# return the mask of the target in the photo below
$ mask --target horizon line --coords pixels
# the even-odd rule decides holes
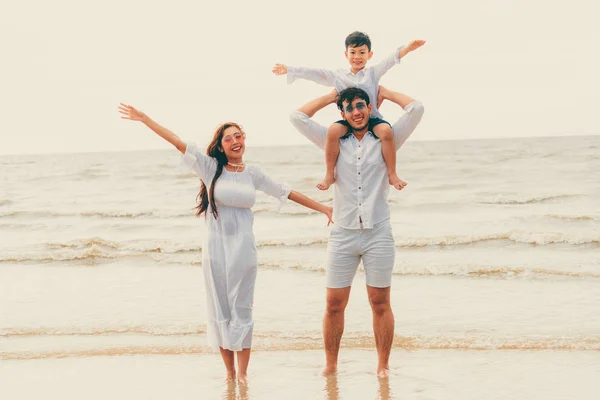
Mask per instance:
[[[412,142],[446,142],[450,141],[454,142],[465,141],[490,141],[512,139],[552,139],[572,137],[595,136],[600,136],[600,132],[595,134],[578,134],[566,135],[544,136],[517,136],[499,137],[477,138],[434,139],[416,139],[410,141]],[[146,148],[148,149],[122,150],[83,151],[51,152],[17,153],[0,153],[0,157],[5,156],[24,156],[47,155],[61,155],[84,154],[120,153],[132,153],[152,151],[170,151],[173,149]],[[278,146],[293,147],[309,147],[314,145],[307,143],[305,144],[280,144],[253,146],[251,148],[266,148]]]

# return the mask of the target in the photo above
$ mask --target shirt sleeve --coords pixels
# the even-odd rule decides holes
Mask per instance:
[[[401,46],[392,54],[391,54],[383,60],[374,66],[373,66],[371,70],[373,74],[374,81],[378,83],[381,78],[390,68],[399,63],[400,63],[401,59],[397,57],[399,53],[403,46]]]
[[[324,150],[327,132],[327,128],[314,121],[304,113],[296,110],[290,114],[290,121],[298,131],[319,148]]]
[[[273,180],[262,172],[259,168],[253,167],[251,171],[254,185],[256,189],[261,191],[272,197],[276,198],[278,201],[278,211],[284,205],[288,198],[291,190],[286,184],[280,183]]]
[[[209,184],[215,174],[217,163],[215,159],[199,151],[194,143],[187,143],[185,152],[181,158],[181,164],[190,169],[200,177],[204,182]]]
[[[422,103],[418,101],[413,101],[404,108],[405,113],[400,117],[398,121],[394,123],[392,127],[396,148],[397,151],[413,132],[421,120],[424,113],[424,107]]]
[[[330,70],[325,69],[321,69],[302,67],[288,67],[287,78],[287,83],[290,84],[297,79],[302,79],[309,80],[322,85],[327,86],[333,87],[335,83],[336,76],[334,72]]]

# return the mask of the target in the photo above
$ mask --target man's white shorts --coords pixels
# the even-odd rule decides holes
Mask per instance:
[[[327,267],[326,271],[328,288],[343,288],[351,286],[354,277],[361,259],[362,259],[366,277],[366,285],[381,288],[390,287],[395,257],[395,245],[389,220],[384,220],[374,225],[372,229],[364,229],[352,230],[334,226],[330,233],[327,251]]]

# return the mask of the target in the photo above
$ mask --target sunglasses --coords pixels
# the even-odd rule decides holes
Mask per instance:
[[[345,112],[348,113],[352,113],[356,107],[356,110],[360,111],[364,110],[367,106],[365,102],[363,101],[355,103],[357,104],[355,106],[354,108],[352,105],[347,105],[344,109]]]
[[[241,141],[245,139],[245,135],[243,133],[237,132],[232,135],[226,136],[222,139],[224,143],[231,143],[235,137],[236,142],[237,141]]]

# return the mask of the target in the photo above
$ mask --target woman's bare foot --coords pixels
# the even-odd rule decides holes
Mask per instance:
[[[227,382],[231,382],[235,381],[236,377],[236,371],[234,370],[232,371],[227,371],[227,373],[225,381]]]
[[[247,374],[245,374],[239,373],[237,379],[239,384],[243,385],[247,385],[248,383]]]
[[[407,184],[407,182],[401,180],[398,176],[394,174],[395,175],[390,175],[389,180],[389,184],[393,186],[398,190],[402,190]]]
[[[315,186],[321,190],[328,190],[331,185],[335,182],[335,179],[333,175],[329,176],[330,175],[326,175],[324,179],[318,184]]]

